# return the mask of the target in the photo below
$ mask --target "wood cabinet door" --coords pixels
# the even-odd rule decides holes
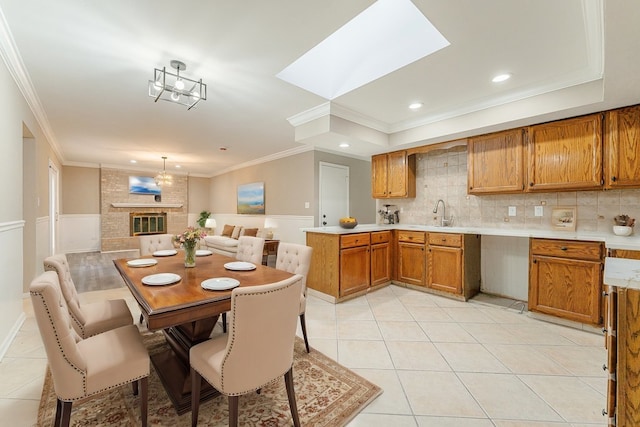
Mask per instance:
[[[419,286],[424,286],[425,282],[425,263],[426,265],[425,249],[424,245],[398,242],[398,280],[402,282]]]
[[[602,113],[592,115],[533,126],[528,127],[527,143],[528,153],[527,161],[528,179],[527,191],[533,192],[538,191],[600,189],[603,183],[602,172]]]
[[[340,250],[340,296],[344,296],[356,292],[367,289],[370,282],[370,253],[369,246],[363,246],[345,249]]]
[[[391,281],[391,256],[390,249],[391,247],[389,242],[371,245],[371,285],[373,286],[385,283]]]
[[[640,187],[640,105],[607,112],[605,116],[605,137],[604,141],[605,163],[605,188],[627,188]]]
[[[523,136],[524,130],[520,128],[481,136],[469,139],[467,148],[468,170],[468,194],[474,194],[515,193],[524,191],[524,140]]]
[[[459,295],[462,295],[462,248],[439,246],[429,246],[427,255],[428,259],[427,287],[434,289]]]
[[[408,169],[406,151],[400,151],[396,152],[388,153],[387,166],[388,164],[387,188],[389,197],[407,197],[407,167]]]
[[[601,279],[601,262],[532,255],[530,269],[529,302],[529,310],[548,314],[574,321],[596,325],[601,324],[601,294],[602,290]]]
[[[616,376],[617,394],[617,408],[616,412],[617,418],[617,426],[622,427],[640,426],[640,389],[638,385],[640,381],[640,290],[620,288],[618,292],[618,312],[617,327],[618,359]]]
[[[384,198],[388,197],[387,191],[388,169],[387,161],[388,157],[386,153],[378,155],[372,156],[372,198]]]

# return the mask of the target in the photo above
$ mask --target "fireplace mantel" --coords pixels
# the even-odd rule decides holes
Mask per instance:
[[[182,203],[111,203],[111,206],[117,208],[180,208],[184,207]]]

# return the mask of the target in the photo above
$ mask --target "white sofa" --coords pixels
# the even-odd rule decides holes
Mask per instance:
[[[238,237],[245,235],[245,231],[254,230],[256,231],[256,237],[264,237],[264,231],[260,228],[252,228],[240,226],[232,226],[226,225],[221,230],[221,234],[209,235],[206,236],[203,241],[205,246],[201,245],[201,249],[208,249],[213,252],[235,258],[237,253]],[[229,227],[233,227],[231,233],[229,233]]]

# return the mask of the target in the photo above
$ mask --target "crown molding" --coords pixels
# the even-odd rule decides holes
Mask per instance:
[[[0,54],[24,98],[33,114],[49,144],[62,164],[64,160],[63,155],[38,96],[34,88],[31,80],[14,40],[2,9],[0,7]]]
[[[236,170],[251,166],[253,166],[264,163],[287,157],[314,150],[314,147],[309,145],[302,145],[298,147],[280,152],[267,156],[247,162],[236,165],[216,172],[209,177],[214,177]]]

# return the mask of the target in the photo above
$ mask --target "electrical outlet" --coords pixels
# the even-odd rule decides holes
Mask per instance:
[[[542,217],[543,215],[543,206],[535,206],[534,209],[534,216],[537,217]]]
[[[513,217],[517,216],[516,215],[516,207],[514,206],[509,206],[508,209],[508,216]]]
[[[306,202],[305,201],[304,206],[306,209],[310,208],[310,202]]]

